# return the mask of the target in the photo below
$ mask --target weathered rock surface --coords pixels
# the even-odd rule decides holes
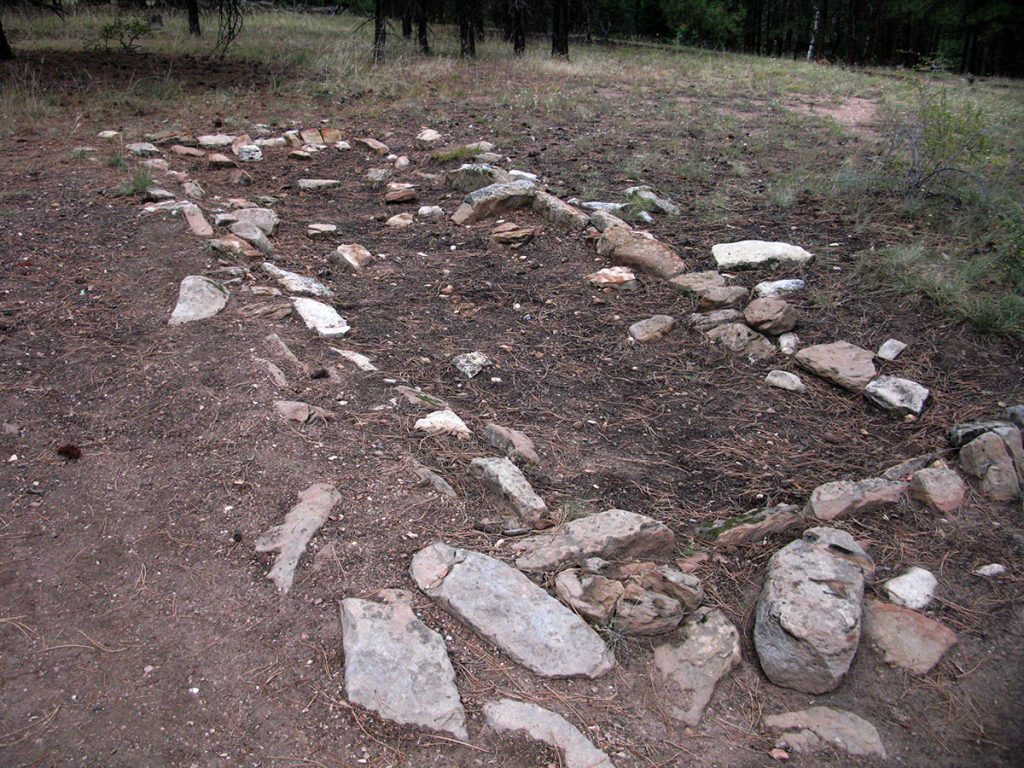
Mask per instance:
[[[516,542],[513,547],[517,555],[516,566],[525,572],[538,572],[553,571],[565,566],[580,563],[591,556],[605,559],[636,558],[668,554],[674,544],[674,534],[666,525],[652,518],[619,509],[611,509],[606,511],[571,521],[538,535]]]
[[[378,155],[383,156],[390,153],[390,148],[385,144],[376,139],[368,137],[354,139],[355,143],[360,145]]]
[[[608,227],[602,234],[597,243],[598,254],[621,264],[636,267],[667,280],[685,271],[686,267],[685,262],[667,245],[641,233],[620,227]]]
[[[531,205],[537,189],[535,184],[525,179],[506,183],[493,184],[476,190],[468,194],[452,216],[452,222],[461,225],[468,225],[521,208]]]
[[[889,362],[894,360],[907,348],[907,344],[894,338],[891,338],[881,344],[876,354],[879,359]]]
[[[913,610],[870,599],[865,602],[863,619],[865,635],[882,653],[886,662],[920,675],[926,674],[933,669],[943,656],[958,641],[955,633],[943,624]]]
[[[473,458],[469,467],[470,474],[480,480],[488,490],[505,500],[523,522],[533,526],[541,524],[549,519],[548,509],[544,501],[537,495],[532,486],[522,472],[509,458]]]
[[[746,302],[750,294],[749,290],[741,286],[729,286],[723,285],[704,288],[697,292],[697,310],[702,311],[707,311],[719,309],[738,308]]]
[[[192,233],[197,236],[208,238],[212,237],[214,233],[213,227],[209,224],[202,211],[197,205],[191,204],[181,205],[181,212]]]
[[[679,602],[687,612],[695,610],[703,603],[705,595],[699,578],[670,565],[646,561],[625,561],[610,563],[599,558],[590,558],[583,563],[587,569],[609,578],[636,583],[647,590],[665,595]]]
[[[872,561],[848,533],[830,528],[812,528],[805,532],[802,539],[792,542],[774,555],[769,563],[765,583],[757,603],[754,633],[754,643],[763,671],[774,684],[808,693],[821,694],[836,688],[849,668],[857,649],[861,630],[861,605],[866,571],[874,570]]]
[[[455,681],[455,674],[442,637],[419,620],[412,611],[410,595],[390,593],[387,605],[351,597],[341,601],[341,617],[345,663],[345,689],[349,701],[377,713],[383,718],[402,724],[413,725],[447,733],[464,740],[468,738],[464,712]]]
[[[304,297],[294,297],[291,302],[308,329],[316,332],[318,336],[327,337],[341,336],[349,331],[350,327],[343,317],[332,307],[316,300]]]
[[[698,725],[719,681],[731,672],[741,662],[741,650],[738,631],[718,609],[703,608],[694,613],[686,622],[684,628],[686,638],[682,643],[660,645],[654,651],[654,665],[667,694],[663,700],[669,715],[691,727]]]
[[[341,181],[334,179],[299,179],[296,183],[299,190],[310,192],[323,191],[339,187],[341,186]]]
[[[614,656],[598,636],[582,619],[528,579],[524,574],[498,560],[476,552],[458,549],[439,542],[419,551],[412,559],[411,576],[421,590],[519,663],[541,676],[550,678],[597,677],[609,671],[614,665]]]
[[[766,727],[776,730],[799,729],[795,732],[798,736],[805,731],[809,731],[822,740],[855,756],[886,758],[886,754],[879,735],[875,726],[855,714],[827,707],[816,706],[803,711],[766,716],[764,720]],[[780,738],[780,743],[786,743],[793,747],[788,738],[792,734],[784,733]]]
[[[934,575],[928,570],[918,567],[912,567],[900,576],[888,580],[883,584],[883,588],[890,600],[897,605],[914,610],[921,610],[925,608],[932,602],[938,582]]]
[[[145,142],[130,143],[125,145],[125,150],[131,154],[138,157],[159,157],[161,153],[159,149],[151,143]]]
[[[755,510],[704,526],[698,527],[697,532],[700,537],[713,541],[716,545],[724,547],[757,543],[770,534],[779,533],[799,525],[806,520],[799,506],[786,504],[780,504],[774,506]]]
[[[555,579],[555,590],[560,599],[582,616],[600,625],[605,625],[609,623],[624,592],[624,586],[620,581],[574,568],[570,568],[559,572]]]
[[[238,209],[234,213],[235,221],[251,223],[256,226],[268,236],[273,236],[276,232],[280,222],[280,218],[276,212],[269,208],[251,207]]]
[[[911,380],[893,376],[882,375],[873,380],[864,388],[864,396],[868,401],[886,411],[895,415],[902,416],[909,414],[916,416],[920,415],[930,395],[930,391],[925,387]]]
[[[353,243],[339,245],[335,252],[331,253],[329,257],[330,261],[353,272],[359,272],[369,265],[373,258],[371,252],[362,245]]]
[[[852,514],[869,512],[897,503],[906,491],[907,483],[900,481],[892,481],[881,478],[871,478],[858,481],[841,480],[822,484],[813,490],[805,510],[806,515],[819,521],[826,522]]]
[[[402,385],[394,387],[396,391],[403,398],[406,404],[416,410],[421,411],[425,410],[429,411],[449,409],[448,405],[443,399],[420,390]]]
[[[776,298],[758,298],[751,302],[744,311],[746,322],[753,328],[761,332],[777,336],[792,330],[797,324],[798,316],[794,307],[784,300]]]
[[[666,198],[660,196],[650,187],[645,185],[632,187],[625,189],[625,195],[636,205],[671,216],[678,216],[681,212],[678,206]]]
[[[615,630],[625,635],[638,636],[648,636],[662,634],[674,630],[684,618],[684,609],[678,601],[667,595],[646,589],[636,581],[630,580],[625,583],[622,595],[618,601],[612,623]]]
[[[790,332],[779,335],[777,339],[778,346],[781,353],[787,356],[793,356],[800,347],[800,339],[797,334]]]
[[[975,438],[961,448],[959,457],[961,468],[969,475],[979,480],[979,490],[985,497],[999,501],[1012,501],[1021,495],[1021,479],[1024,474],[1024,453],[1021,449],[1021,433],[1016,427],[1006,426],[993,431],[986,432]]]
[[[715,326],[705,334],[713,342],[721,345],[734,352],[747,355],[755,359],[767,359],[775,354],[775,347],[768,339],[742,323],[736,322],[731,322]]]
[[[209,318],[215,315],[228,303],[228,292],[221,284],[216,281],[203,276],[191,275],[186,277],[181,281],[177,303],[168,322],[172,326]]]
[[[602,269],[587,275],[583,278],[595,286],[614,288],[620,290],[633,290],[637,287],[636,277],[633,271],[626,267],[617,266]]]
[[[689,316],[689,323],[690,327],[702,332],[706,333],[713,329],[726,324],[742,323],[744,317],[741,311],[734,309],[726,309],[724,310],[718,310],[706,313],[694,313]]]
[[[564,755],[566,768],[615,768],[606,754],[598,749],[577,729],[561,716],[542,708],[535,704],[507,699],[483,705],[483,713],[488,725],[499,732],[520,733],[547,744]]]
[[[324,223],[312,223],[307,228],[307,236],[311,239],[325,239],[337,234],[338,228],[336,225]]]
[[[520,225],[513,222],[503,222],[494,227],[490,234],[490,242],[497,246],[507,246],[517,249],[534,239],[538,231],[538,227]]]
[[[657,341],[669,333],[675,327],[675,319],[667,315],[656,315],[650,318],[633,323],[629,329],[629,334],[632,339],[642,343]]]
[[[801,367],[841,387],[854,392],[861,392],[876,374],[873,353],[847,342],[836,342],[803,348],[796,353],[794,358]]]
[[[333,298],[334,292],[314,278],[298,274],[281,268],[268,262],[263,262],[262,269],[269,275],[285,290],[291,293],[322,298]]]
[[[782,266],[801,266],[812,261],[814,256],[801,247],[779,242],[747,240],[731,243],[717,244],[712,247],[712,255],[720,271],[774,268]]]
[[[449,188],[467,194],[490,185],[508,183],[513,179],[503,170],[484,163],[464,164],[457,169],[448,171],[445,175],[445,180]]]
[[[452,410],[445,408],[431,413],[415,422],[414,429],[428,434],[439,435],[452,435],[461,439],[471,436],[470,431],[462,419]]]
[[[602,232],[611,227],[621,227],[624,229],[632,229],[629,224],[609,211],[603,210],[598,210],[590,213],[589,218],[590,223],[598,232]]]
[[[536,451],[533,441],[523,432],[491,423],[487,423],[484,429],[484,437],[491,446],[501,451],[510,459],[516,462],[525,462],[536,465],[541,463],[540,458]]]
[[[325,483],[315,483],[299,493],[299,501],[286,515],[283,523],[270,528],[257,539],[255,546],[257,552],[278,551],[274,564],[267,576],[278,588],[281,593],[287,593],[292,585],[296,568],[309,540],[324,523],[334,507],[341,502],[342,496],[333,485]]]
[[[457,355],[452,358],[452,363],[456,369],[460,371],[466,378],[471,379],[480,373],[483,369],[492,365],[491,360],[484,354],[478,351],[474,351]]]
[[[703,272],[684,273],[672,278],[669,282],[672,287],[682,293],[688,295],[698,296],[711,289],[726,286],[725,278],[718,271],[701,271]]]
[[[237,237],[247,242],[265,256],[269,256],[273,254],[274,250],[274,246],[266,235],[260,228],[253,224],[248,222],[236,222],[231,224],[230,228],[230,232]]]
[[[586,228],[589,223],[589,215],[579,209],[544,191],[537,191],[531,205],[532,210],[551,223],[568,228],[579,229]]]
[[[334,420],[334,415],[328,411],[301,401],[279,400],[273,403],[274,408],[283,418],[301,423],[312,421],[319,421],[324,422]]]
[[[452,486],[440,475],[436,472],[418,462],[414,462],[412,466],[413,473],[421,485],[429,485],[437,492],[449,498],[455,499],[458,498],[458,494]]]
[[[806,387],[799,376],[790,372],[779,370],[772,370],[766,376],[765,381],[770,386],[795,392],[802,392],[806,391]]]
[[[760,298],[776,298],[803,291],[806,287],[805,281],[801,279],[781,279],[783,280],[764,281],[757,284],[754,289],[754,294]]]
[[[967,422],[954,425],[949,432],[949,443],[954,448],[960,448],[986,433],[992,432],[1002,429],[1015,427],[1011,422],[1000,420]]]
[[[910,497],[923,503],[935,511],[945,514],[955,511],[961,506],[966,492],[966,485],[955,471],[947,468],[937,467],[929,467],[916,471],[911,477],[909,491]]]

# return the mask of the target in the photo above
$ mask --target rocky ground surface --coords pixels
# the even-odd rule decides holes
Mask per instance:
[[[875,307],[825,310],[807,298],[815,284],[833,289],[844,243],[766,241],[744,231],[683,253],[677,244],[687,220],[666,192],[636,185],[593,201],[560,196],[537,163],[480,138],[412,126],[377,134],[322,123],[281,132],[256,123],[245,131],[102,132],[69,163],[68,148],[29,142],[5,149],[1,179],[17,212],[2,232],[3,477],[0,754],[8,765],[66,765],[84,756],[107,765],[525,766],[800,765],[1013,765],[1024,733],[1021,581],[1023,456],[1019,348]],[[113,173],[99,161],[122,152],[153,175],[143,200],[114,194]]]

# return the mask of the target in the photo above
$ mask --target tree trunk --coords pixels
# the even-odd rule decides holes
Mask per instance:
[[[428,35],[426,0],[419,0],[417,7],[417,38],[420,51],[425,55],[430,53]]]
[[[15,58],[4,31],[2,23],[0,19],[0,61],[11,61]]]
[[[460,58],[468,58],[475,59],[476,55],[475,42],[474,7],[475,3],[474,0],[460,0],[459,9]]]
[[[375,0],[374,9],[374,31],[373,54],[373,60],[375,64],[382,64],[385,60],[386,32],[386,26],[387,22],[384,10],[384,0]]]
[[[402,37],[405,39],[412,39],[413,21],[413,0],[405,0],[402,19]]]
[[[552,35],[552,56],[568,56],[568,0],[553,0]]]
[[[816,47],[820,32],[821,26],[821,9],[818,5],[815,10],[810,41],[807,50],[806,58],[807,62],[811,62],[815,58],[816,52]]]
[[[192,36],[201,36],[200,14],[199,11],[198,0],[187,0],[188,33]]]
[[[513,33],[512,38],[514,54],[521,57],[525,52],[526,47],[525,24],[525,0],[515,0],[513,12]]]

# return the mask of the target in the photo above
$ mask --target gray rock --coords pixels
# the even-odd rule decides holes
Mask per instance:
[[[912,474],[919,470],[928,466],[940,458],[941,452],[934,452],[910,458],[888,468],[881,475],[882,478],[888,480],[900,480],[909,481]]]
[[[234,211],[233,215],[237,222],[245,222],[250,223],[256,226],[269,236],[273,236],[276,232],[280,222],[280,218],[273,209],[254,207],[252,208],[242,208]]]
[[[1024,405],[1014,405],[1006,408],[1007,417],[1013,422],[1013,424],[1019,428],[1024,428]]]
[[[800,266],[810,263],[815,257],[801,247],[779,242],[749,240],[713,245],[712,254],[719,271],[740,270]]]
[[[795,374],[780,370],[772,370],[767,375],[765,380],[768,385],[778,388],[800,393],[806,391],[806,387],[800,378]]]
[[[422,219],[440,218],[444,216],[444,210],[439,206],[421,206],[417,212],[417,216]]]
[[[679,216],[681,212],[678,206],[669,200],[656,194],[650,186],[634,186],[625,190],[626,196],[634,202],[669,216]]]
[[[606,754],[598,749],[577,729],[561,716],[542,708],[535,704],[507,699],[484,704],[483,713],[488,725],[496,731],[516,734],[520,733],[551,746],[564,756],[566,768],[615,768]]]
[[[469,379],[473,378],[481,372],[484,368],[492,365],[491,360],[481,352],[475,351],[473,352],[463,353],[452,358],[452,364]]]
[[[310,298],[302,297],[293,297],[291,302],[308,329],[316,332],[318,336],[325,337],[341,336],[349,331],[350,327],[343,317],[332,307]]]
[[[341,604],[341,620],[345,661],[345,688],[349,701],[377,713],[383,718],[402,724],[413,725],[451,734],[459,739],[467,739],[465,716],[455,681],[455,674],[441,635],[430,629],[414,615],[408,593],[395,595],[395,591],[388,594],[391,599],[387,605],[354,598],[344,599]]]
[[[760,298],[776,298],[800,292],[806,289],[806,284],[804,280],[800,279],[784,279],[772,281],[764,281],[757,284],[754,289],[755,295]]]
[[[611,563],[597,557],[584,560],[584,568],[591,572],[623,582],[635,583],[644,589],[667,596],[678,602],[687,612],[695,610],[703,603],[705,596],[699,578],[669,565],[646,561],[638,562],[630,560]]]
[[[913,473],[910,481],[909,492],[910,497],[923,503],[933,510],[942,514],[947,514],[955,511],[960,508],[966,493],[966,485],[956,472],[946,467],[926,467]]]
[[[631,229],[630,225],[609,211],[603,210],[596,210],[591,213],[589,217],[589,222],[598,232],[602,232],[611,227],[620,227],[626,229]]]
[[[335,179],[299,179],[296,183],[299,190],[310,192],[323,191],[335,188],[340,187],[342,182]]]
[[[920,415],[930,395],[930,391],[925,387],[911,380],[892,376],[882,375],[871,381],[864,389],[864,397],[873,404],[888,412],[899,416],[912,415],[916,417]]]
[[[492,184],[476,190],[468,194],[452,216],[452,222],[461,225],[472,224],[494,216],[501,215],[517,209],[530,206],[537,191],[536,184],[527,180],[512,181],[514,182]]]
[[[247,222],[234,222],[229,228],[231,233],[252,245],[264,256],[271,256],[274,251],[274,246],[263,231],[254,224]]]
[[[979,480],[979,489],[985,497],[998,501],[1013,501],[1021,495],[1021,479],[1024,474],[1024,453],[1021,449],[1021,433],[1014,427],[1001,427],[996,431],[986,432],[975,438],[961,448],[959,458],[961,467],[965,473]]]
[[[290,293],[330,299],[334,295],[333,291],[312,277],[304,276],[281,268],[268,262],[263,262],[262,269],[269,275],[275,279],[282,288]]]
[[[672,278],[669,282],[672,287],[682,293],[688,295],[699,296],[711,288],[724,287],[726,283],[724,278],[718,271],[704,271],[702,272],[684,273]]]
[[[246,145],[240,145],[233,150],[241,162],[255,162],[263,160],[263,155],[261,147],[255,144],[250,144]]]
[[[278,551],[274,564],[267,576],[278,588],[281,593],[287,593],[291,588],[298,563],[310,539],[325,522],[333,508],[342,501],[342,496],[333,485],[325,483],[315,483],[299,493],[299,501],[286,515],[283,523],[267,530],[256,540],[255,547],[257,552]]]
[[[458,495],[454,488],[442,477],[437,473],[418,462],[414,462],[412,468],[413,473],[422,485],[429,485],[437,492],[449,498],[458,498]]]
[[[711,286],[700,290],[697,294],[697,308],[701,311],[707,311],[719,309],[738,308],[746,302],[750,294],[749,290],[741,286]]]
[[[822,378],[850,391],[861,392],[876,374],[873,353],[862,348],[846,342],[835,342],[828,344],[816,345],[804,348],[797,352],[794,358],[798,365]]]
[[[370,251],[360,244],[353,243],[339,245],[335,251],[329,255],[329,260],[333,263],[343,267],[348,270],[354,272],[360,272],[371,263],[373,257]]]
[[[577,208],[546,192],[536,191],[531,206],[532,210],[551,223],[568,228],[579,229],[587,228],[590,216]]]
[[[598,254],[621,264],[636,267],[667,280],[680,274],[686,270],[685,262],[667,245],[651,237],[630,229],[619,227],[608,227],[601,235],[597,244]]]
[[[307,228],[307,236],[311,239],[325,239],[337,234],[338,228],[336,225],[324,223],[312,223]]]
[[[791,356],[796,353],[800,346],[800,339],[798,335],[792,332],[781,334],[777,339],[778,346],[780,352],[787,356]]]
[[[622,634],[632,636],[649,636],[661,634],[674,630],[684,618],[683,606],[672,597],[646,589],[640,584],[632,580],[625,583],[623,593],[618,602],[612,621],[613,629]]]
[[[534,526],[549,519],[548,509],[544,501],[535,492],[529,482],[517,466],[509,458],[477,458],[472,460],[469,467],[470,474],[480,480],[488,490],[504,499],[524,523]]]
[[[601,625],[609,624],[624,593],[623,585],[620,581],[597,574],[588,573],[581,569],[571,568],[559,572],[555,578],[555,591],[559,598],[575,611],[589,620]]]
[[[750,303],[744,311],[746,322],[754,329],[766,334],[777,335],[791,331],[797,324],[798,317],[795,308],[784,300],[776,298],[759,298]]]
[[[703,608],[694,613],[686,622],[684,628],[686,639],[682,643],[660,645],[654,651],[654,666],[666,691],[663,701],[670,716],[690,727],[698,725],[719,681],[731,672],[741,662],[741,651],[738,631],[718,609]]]
[[[415,430],[429,434],[438,435],[452,435],[460,439],[469,437],[471,432],[462,419],[452,410],[446,408],[431,412],[426,416],[416,421],[414,426]]]
[[[864,602],[864,634],[882,653],[886,662],[920,675],[926,674],[932,670],[945,654],[958,641],[955,633],[943,624],[913,610],[871,599]]]
[[[181,281],[177,303],[168,322],[172,326],[209,318],[215,316],[228,302],[228,291],[218,282],[203,276],[191,275],[186,277]]]
[[[541,676],[550,678],[599,677],[614,667],[614,656],[594,631],[578,616],[518,571],[502,562],[479,553],[458,549],[439,542],[420,551],[412,558],[411,577],[422,591],[516,661]]]
[[[961,448],[984,434],[1015,426],[1011,422],[1000,420],[968,422],[955,425],[951,429],[948,437],[950,445],[954,448]]]
[[[726,324],[742,323],[743,319],[743,313],[735,309],[725,309],[704,313],[694,313],[689,316],[689,323],[690,327],[702,332],[706,333],[713,329]]]
[[[125,150],[131,154],[138,157],[159,157],[161,153],[159,149],[151,143],[145,142],[130,143],[125,145]]]
[[[199,146],[205,149],[217,149],[229,147],[235,141],[236,136],[225,134],[214,134],[210,135],[199,135],[197,139]]]
[[[884,582],[883,587],[890,600],[898,605],[915,610],[920,610],[925,608],[932,602],[935,590],[938,585],[937,578],[929,571],[919,567],[911,567],[903,574]]]
[[[536,465],[541,463],[540,458],[536,451],[533,441],[523,432],[491,423],[487,423],[484,429],[484,437],[491,446],[500,450],[510,459],[517,462],[525,462]]]
[[[884,361],[890,362],[894,360],[907,348],[907,344],[891,337],[880,346],[876,354],[878,358]]]
[[[898,503],[907,489],[907,482],[886,480],[882,478],[870,478],[858,481],[841,480],[823,484],[814,488],[804,511],[807,516],[822,522],[826,522],[853,514],[869,512]]]
[[[773,730],[800,729],[797,733],[804,730],[810,731],[822,740],[854,756],[886,758],[886,754],[877,730],[872,724],[856,715],[851,713],[826,707],[817,706],[801,711],[766,716],[764,720],[766,727]],[[789,734],[783,734],[782,741],[786,741]]]
[[[674,546],[674,534],[665,524],[652,518],[619,509],[612,509],[568,522],[548,531],[514,543],[513,549],[517,555],[516,566],[526,572],[554,571],[592,557],[607,559],[620,559],[665,555]]]
[[[675,327],[675,319],[667,315],[657,315],[637,322],[631,325],[629,329],[629,334],[632,339],[642,343],[656,341],[668,334]]]
[[[830,528],[812,528],[805,532],[802,539],[792,542],[774,555],[769,563],[765,583],[757,603],[754,633],[754,643],[763,671],[774,684],[808,693],[821,694],[836,688],[849,668],[857,649],[861,628],[861,606],[866,570],[873,570],[872,561],[848,533]]]
[[[766,359],[772,357],[775,353],[775,348],[769,340],[744,324],[736,322],[719,325],[706,332],[706,336],[714,343],[719,344],[734,352],[747,355],[755,359]]]

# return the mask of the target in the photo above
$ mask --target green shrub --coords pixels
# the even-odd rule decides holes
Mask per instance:
[[[118,14],[113,20],[101,27],[100,32],[100,43],[104,50],[110,51],[111,44],[117,42],[125,53],[137,53],[140,49],[139,40],[153,38],[153,29],[148,22],[140,18],[129,18]]]

